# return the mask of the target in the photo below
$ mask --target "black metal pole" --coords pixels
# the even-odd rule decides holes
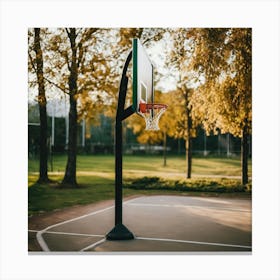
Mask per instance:
[[[105,236],[109,240],[128,240],[134,238],[133,234],[123,225],[122,220],[122,121],[129,116],[134,113],[134,112],[131,106],[125,110],[124,108],[127,89],[128,79],[126,75],[127,69],[130,61],[132,57],[132,50],[128,56],[124,66],[120,86],[119,91],[119,95],[115,127],[115,227]]]
[[[120,121],[116,121],[115,128],[115,225],[120,224],[122,224],[122,122]]]

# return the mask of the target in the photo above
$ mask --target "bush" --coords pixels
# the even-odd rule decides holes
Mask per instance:
[[[223,193],[246,192],[251,192],[251,187],[247,185],[243,186],[238,180],[222,178],[220,179],[187,179],[178,181],[166,180],[162,179],[158,177],[144,177],[133,180],[127,181],[122,187],[139,190],[169,190],[180,191],[187,192],[185,191],[200,192],[212,192]]]

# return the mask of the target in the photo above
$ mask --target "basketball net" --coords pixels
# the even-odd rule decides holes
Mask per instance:
[[[159,125],[159,120],[162,115],[166,110],[167,109],[167,105],[163,104],[151,103],[141,103],[139,107],[140,107],[139,114],[140,115],[145,119],[146,126],[145,130],[153,131],[160,130]]]

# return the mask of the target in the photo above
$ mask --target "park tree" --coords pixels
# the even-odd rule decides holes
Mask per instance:
[[[67,35],[69,39],[71,50],[71,54],[69,58],[67,55],[68,60],[68,64],[69,74],[68,81],[69,99],[70,103],[69,118],[69,135],[68,152],[68,156],[66,168],[64,177],[62,183],[64,185],[77,186],[76,173],[76,168],[77,146],[77,111],[78,87],[77,83],[78,77],[78,69],[80,65],[81,61],[82,52],[80,47],[78,54],[78,48],[79,44],[76,40],[78,34],[76,28],[66,28]]]
[[[48,45],[46,52],[48,58],[49,64],[47,71],[48,83],[56,89],[61,91],[69,97],[69,102],[70,106],[69,113],[69,135],[67,163],[64,177],[62,182],[62,186],[66,186],[77,187],[76,169],[77,155],[77,124],[80,118],[84,118],[89,122],[100,112],[102,104],[105,102],[109,103],[111,98],[108,94],[112,88],[112,81],[115,77],[111,77],[109,56],[110,56],[110,48],[112,39],[110,39],[110,30],[106,29],[88,28],[60,28],[53,30],[49,30]]]
[[[248,184],[248,138],[251,133],[252,119],[252,34],[251,28],[210,28],[208,29],[194,29],[188,30],[187,35],[192,44],[192,59],[189,65],[197,74],[203,80],[195,93],[196,101],[192,103],[204,126],[207,132],[214,132],[229,133],[241,138],[241,154],[242,176],[242,184]]]
[[[89,122],[97,116],[105,108],[109,115],[112,115],[117,101],[117,94],[120,72],[120,65],[124,51],[129,47],[126,43],[131,35],[130,42],[131,44],[131,38],[141,36],[143,29],[109,29],[87,28],[59,28],[55,29],[47,29],[45,38],[47,42],[45,50],[45,57],[48,62],[48,66],[45,71],[46,72],[45,79],[50,87],[62,92],[67,95],[70,103],[69,118],[69,130],[68,155],[66,168],[64,177],[62,182],[62,186],[77,186],[76,171],[77,147],[77,123],[79,119],[84,118]]]
[[[40,153],[39,174],[38,183],[49,183],[48,172],[48,148],[47,121],[47,113],[46,108],[47,102],[45,89],[44,70],[44,65],[43,54],[41,46],[41,36],[40,38],[41,28],[34,28],[34,30],[30,30],[28,35],[29,41],[28,58],[29,68],[30,71],[36,73],[36,85],[38,89],[38,93],[37,100],[39,106],[40,126]]]
[[[173,47],[168,55],[167,66],[177,76],[176,91],[174,91],[173,106],[176,106],[177,111],[175,112],[176,120],[175,129],[176,127],[176,137],[185,139],[186,159],[186,177],[191,179],[192,163],[192,140],[196,135],[196,128],[198,123],[193,112],[193,108],[191,101],[193,98],[194,85],[193,80],[193,75],[188,66],[190,58],[191,50],[188,39],[186,35],[186,29],[182,28],[170,29],[171,37],[173,41]]]
[[[177,102],[174,105],[176,109],[175,114],[175,121],[176,119],[175,128],[176,132],[175,137],[179,139],[185,139],[186,161],[186,178],[191,178],[192,168],[192,146],[193,138],[196,137],[196,129],[198,125],[198,122],[194,120],[193,113],[193,109],[190,102],[193,97],[193,92],[194,90],[186,85],[184,85],[183,88],[180,87],[173,93],[174,95],[173,101]]]

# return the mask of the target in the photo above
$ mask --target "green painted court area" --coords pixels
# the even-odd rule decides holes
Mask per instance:
[[[197,186],[208,186],[207,191],[212,191],[210,195],[215,195],[215,191],[220,188],[217,194],[221,195],[226,192],[228,196],[237,195],[251,195],[246,192],[237,192],[240,185],[241,164],[239,158],[193,158],[193,166],[192,179],[185,180],[185,173],[186,165],[184,156],[167,156],[167,166],[163,166],[163,156],[134,156],[124,156],[123,161],[124,186],[133,186],[130,188],[124,187],[124,196],[134,195],[173,194],[187,195],[192,194],[191,190],[184,188],[185,184],[190,187],[194,187],[194,195],[202,195],[205,189],[197,189]],[[77,179],[80,187],[76,189],[62,189],[58,187],[63,177],[67,158],[63,155],[57,155],[52,158],[52,167],[49,163],[49,178],[55,181],[48,185],[40,185],[35,183],[38,177],[39,161],[36,159],[29,159],[28,170],[28,178],[29,192],[28,196],[29,204],[29,215],[50,211],[76,205],[83,205],[109,199],[114,199],[114,181],[115,177],[114,168],[114,155],[105,156],[97,155],[79,155],[77,161]],[[154,178],[158,179],[159,183],[150,188],[142,188],[140,185],[149,181],[154,182]],[[176,189],[167,187],[178,183],[182,183],[182,188]],[[249,167],[249,176],[251,176],[251,161]],[[226,191],[233,187],[232,191]],[[161,188],[164,184],[165,188]]]

